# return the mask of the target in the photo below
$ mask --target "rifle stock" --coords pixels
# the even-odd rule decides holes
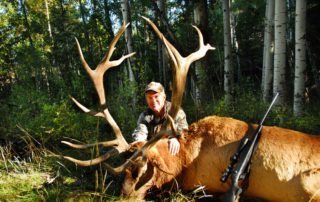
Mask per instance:
[[[250,172],[250,167],[251,159],[257,147],[264,121],[272,107],[279,94],[277,93],[274,98],[259,125],[256,129],[252,137],[248,138],[247,135],[241,139],[238,148],[236,152],[230,159],[230,163],[220,179],[221,182],[226,182],[229,176],[232,175],[232,182],[231,186],[227,192],[225,193],[223,201],[228,202],[233,202],[237,200],[247,187],[239,186],[239,181],[247,179]]]

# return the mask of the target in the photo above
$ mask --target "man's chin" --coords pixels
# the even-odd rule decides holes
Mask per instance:
[[[160,113],[161,110],[160,110],[156,108],[151,108],[153,112],[154,111],[156,113]]]

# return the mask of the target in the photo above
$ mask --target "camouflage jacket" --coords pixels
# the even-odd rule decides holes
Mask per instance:
[[[159,132],[161,128],[162,125],[166,119],[166,115],[167,115],[171,107],[171,102],[166,101],[165,106],[165,115],[161,118],[162,117],[157,117],[152,110],[148,108],[148,109],[141,113],[138,119],[137,126],[132,135],[134,140],[137,141],[147,140],[155,134]],[[179,132],[183,130],[188,128],[188,124],[186,119],[186,115],[184,111],[180,108],[175,118],[175,122],[177,129]]]

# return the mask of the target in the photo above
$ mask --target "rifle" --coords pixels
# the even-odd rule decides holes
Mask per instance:
[[[238,148],[236,152],[230,159],[230,163],[223,174],[220,179],[221,182],[225,183],[230,175],[231,175],[232,184],[227,193],[225,193],[223,201],[226,202],[233,202],[239,199],[240,195],[247,189],[248,185],[248,177],[250,173],[250,167],[251,159],[257,147],[264,121],[276,100],[279,94],[277,92],[271,103],[263,118],[254,133],[252,137],[248,137],[246,134],[241,140],[239,144]],[[242,187],[238,184],[241,179],[242,181],[241,185],[245,184]]]

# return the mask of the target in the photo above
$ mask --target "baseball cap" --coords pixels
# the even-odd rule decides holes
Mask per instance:
[[[164,88],[162,84],[157,82],[151,82],[146,86],[145,93],[147,93],[149,91],[153,91],[158,93],[163,92],[164,92]]]

